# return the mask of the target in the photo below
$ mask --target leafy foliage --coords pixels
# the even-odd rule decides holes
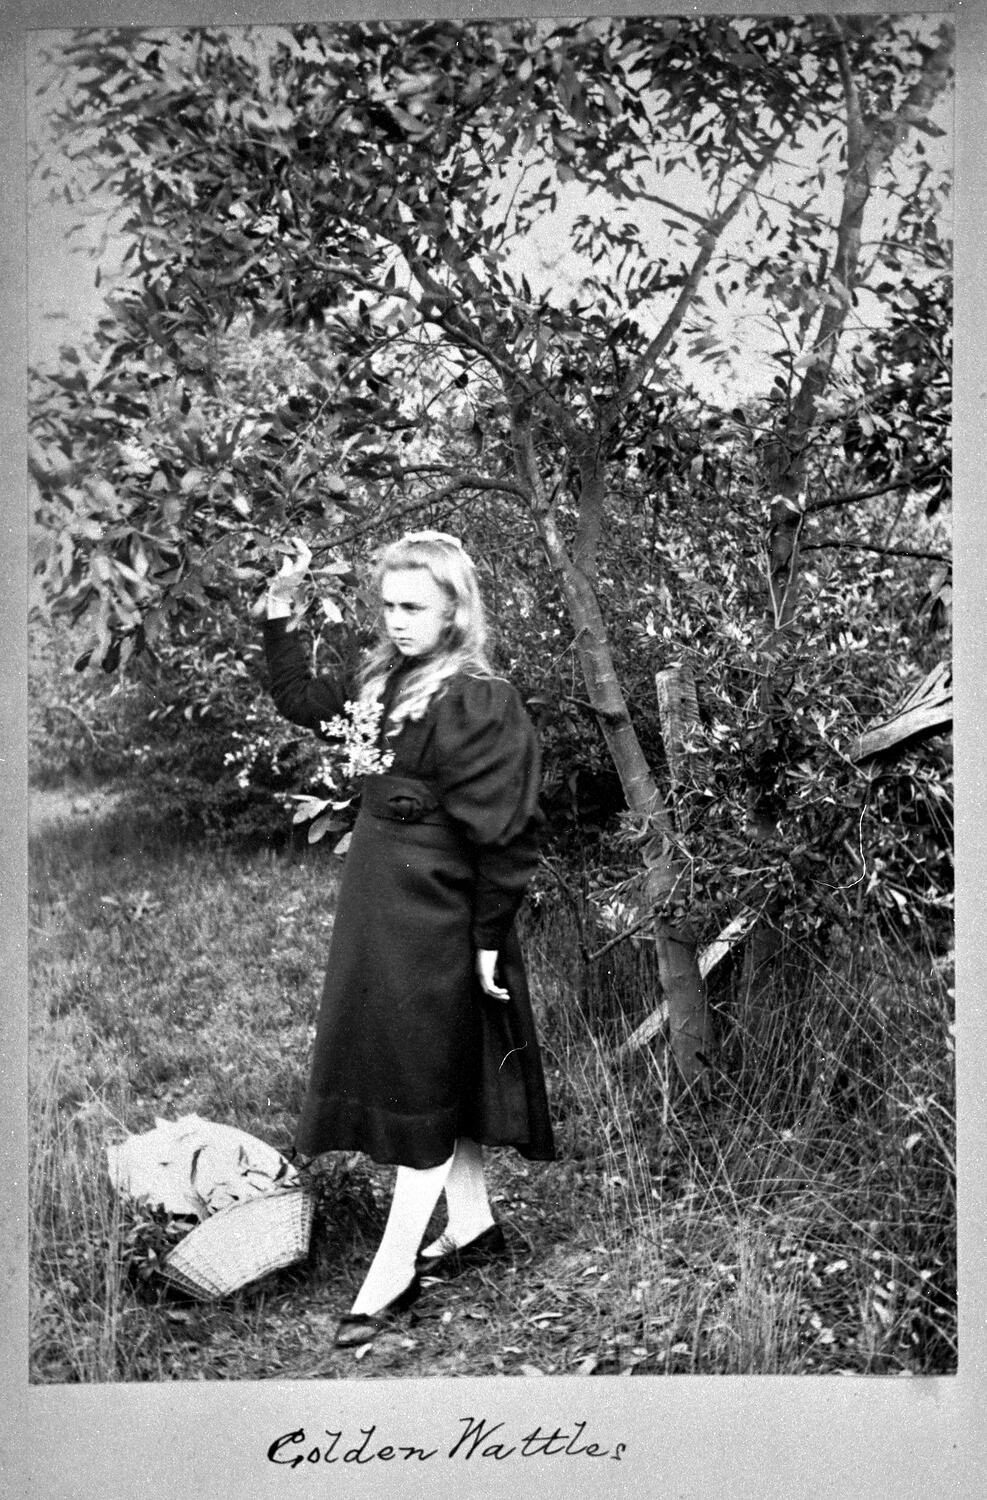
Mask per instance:
[[[218,593],[271,562],[270,543],[300,524],[345,531],[350,485],[362,482],[375,524],[387,521],[395,489],[458,468],[438,461],[426,439],[429,407],[441,392],[472,441],[486,445],[480,478],[511,494],[506,448],[512,402],[522,397],[535,410],[543,471],[557,470],[564,486],[592,435],[618,463],[659,437],[676,445],[675,420],[642,390],[642,356],[653,341],[639,310],[685,300],[695,327],[702,328],[705,301],[681,257],[724,191],[728,175],[786,145],[836,127],[841,107],[833,37],[809,22],[700,19],[611,23],[366,25],[253,33],[81,34],[64,51],[74,96],[62,119],[72,153],[101,164],[97,181],[125,204],[129,273],[111,299],[112,316],[99,332],[97,365],[65,362],[43,399],[36,474],[51,502],[42,519],[59,540],[46,559],[46,588],[74,613],[99,602],[97,657],[111,666],[154,638],[175,614],[208,612]],[[814,177],[776,183],[792,197],[787,238],[760,197],[751,228],[766,252],[744,271],[745,292],[774,297],[776,322],[801,320],[803,343],[826,288],[805,274],[812,233],[826,235],[820,200],[830,168],[824,153]],[[509,246],[551,208],[567,180],[609,198],[610,213],[577,220],[573,247],[587,261],[568,305],[516,273]],[[880,68],[868,82],[885,111],[899,101],[922,47],[901,21],[850,32],[850,64]],[[643,211],[656,197],[655,153],[662,177],[688,168],[711,196],[708,209],[669,214],[666,247],[647,231]],[[738,259],[731,256],[712,282],[720,296],[741,285]],[[717,339],[706,327],[692,353],[710,354]],[[272,331],[297,330],[289,352]],[[930,233],[913,209],[912,238]]]
[[[483,562],[503,661],[542,720],[549,805],[560,846],[586,849],[587,831],[608,828],[631,783],[642,788],[626,836],[594,877],[603,896],[637,878],[641,808],[670,790],[653,687],[655,669],[682,659],[698,680],[702,718],[674,832],[686,855],[676,888],[707,937],[767,892],[794,897],[786,919],[825,935],[880,867],[875,900],[946,891],[945,835],[934,759],[869,782],[846,759],[851,738],[941,646],[948,582],[945,543],[949,301],[944,172],[935,162],[933,107],[948,75],[948,30],[908,19],[637,18],[588,22],[380,23],[240,32],[76,33],[57,61],[66,100],[59,129],[80,174],[51,178],[71,198],[100,187],[122,205],[127,261],[90,351],[71,351],[34,386],[38,601],[95,631],[89,661],[138,684],[146,731],[134,740],[146,787],[211,828],[239,814],[266,824],[272,795],[314,787],[315,755],[269,712],[246,615],[285,538],[300,530],[313,542],[320,567],[305,606],[320,660],[348,661],[371,623],[364,571],[372,545],[410,520],[455,527]],[[700,368],[726,375],[740,336],[729,320],[740,301],[764,325],[764,388],[735,406],[704,404],[688,382]],[[781,477],[804,497],[797,571],[780,617],[765,617],[765,575],[774,580],[774,534],[764,503]],[[555,208],[579,200],[559,273],[517,253]],[[925,807],[930,863],[919,869],[879,808],[900,799]],[[751,849],[751,809],[767,791],[782,815]],[[852,173],[867,165],[867,220]],[[938,612],[928,632],[922,598]]]

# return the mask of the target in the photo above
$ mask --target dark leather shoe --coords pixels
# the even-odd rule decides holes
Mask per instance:
[[[397,1320],[401,1313],[408,1309],[420,1296],[422,1289],[417,1271],[404,1290],[375,1313],[347,1313],[340,1318],[334,1340],[335,1348],[350,1348],[364,1345],[372,1341],[379,1333]]]
[[[507,1252],[506,1242],[501,1225],[494,1224],[466,1244],[458,1247],[450,1243],[449,1249],[440,1254],[428,1257],[419,1255],[416,1265],[418,1275],[440,1279],[451,1279],[465,1270],[489,1260],[504,1256]]]

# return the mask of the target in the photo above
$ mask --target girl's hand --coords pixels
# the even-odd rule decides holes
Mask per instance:
[[[279,572],[270,582],[267,594],[268,616],[274,618],[290,613],[298,591],[312,561],[312,551],[300,537],[293,538],[294,555],[286,555]]]
[[[495,950],[477,950],[476,957],[476,969],[481,987],[486,995],[503,1003],[508,1002],[510,997],[507,989],[495,981],[495,971],[499,952]]]

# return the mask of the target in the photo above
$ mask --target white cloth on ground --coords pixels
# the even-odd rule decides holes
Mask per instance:
[[[193,1113],[172,1121],[157,1118],[155,1129],[106,1148],[110,1180],[116,1190],[152,1207],[160,1207],[168,1214],[202,1219],[235,1203],[257,1197],[294,1182],[298,1173],[275,1148],[237,1128],[202,1119]]]

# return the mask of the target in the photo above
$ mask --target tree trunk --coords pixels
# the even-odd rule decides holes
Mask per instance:
[[[754,774],[750,798],[751,833],[755,842],[764,846],[777,836],[784,809],[778,782],[783,758],[778,703],[786,685],[783,671],[788,649],[789,628],[794,618],[799,584],[800,542],[804,519],[803,507],[779,493],[770,505],[765,564],[769,614],[761,657],[761,675],[758,691],[759,730],[754,757]],[[771,889],[760,891],[760,905],[765,915],[754,927],[748,945],[745,966],[744,990],[749,1010],[748,1023],[755,1033],[762,1025],[769,1000],[771,963],[780,948],[780,915]]]
[[[550,509],[536,516],[550,562],[559,577],[571,616],[588,695],[622,783],[628,808],[651,833],[642,846],[644,905],[655,911],[655,937],[660,983],[668,1006],[670,1048],[684,1086],[697,1097],[706,1092],[711,1042],[711,1028],[704,984],[699,971],[695,938],[686,922],[668,922],[661,913],[671,905],[681,877],[672,824],[651,769],[643,753],[614,670],[608,635],[592,585],[570,556],[558,532]]]
[[[679,999],[676,1009],[669,1003],[670,1039],[674,1055],[683,1053],[698,1061],[708,1062],[712,1055],[714,1039],[704,980],[700,968],[695,934],[687,917],[676,926],[666,925],[663,943],[658,948],[659,978],[666,996],[677,995]],[[663,745],[667,761],[672,803],[678,827],[682,827],[678,798],[687,780],[689,731],[698,723],[698,705],[694,680],[688,668],[679,664],[655,674]],[[654,902],[667,900],[684,871],[677,849],[666,836],[647,875],[646,888],[652,887]]]
[[[779,702],[785,687],[785,665],[799,589],[800,545],[806,512],[805,491],[809,441],[816,418],[817,401],[826,390],[858,277],[863,216],[880,169],[913,126],[922,124],[948,76],[953,43],[944,32],[935,48],[926,49],[922,74],[895,113],[868,115],[854,78],[842,20],[832,15],[823,21],[837,41],[836,54],[846,105],[846,169],[835,256],[826,299],[812,346],[813,359],[793,397],[787,419],[774,444],[769,480],[775,492],[769,508],[765,552],[768,611],[759,693],[760,732],[750,796],[750,819],[753,838],[762,845],[777,837],[784,811],[779,782],[784,753]],[[766,917],[755,929],[749,946],[745,989],[751,1005],[750,1018],[756,1029],[770,996],[771,961],[780,943],[779,911],[770,891],[763,892]]]

